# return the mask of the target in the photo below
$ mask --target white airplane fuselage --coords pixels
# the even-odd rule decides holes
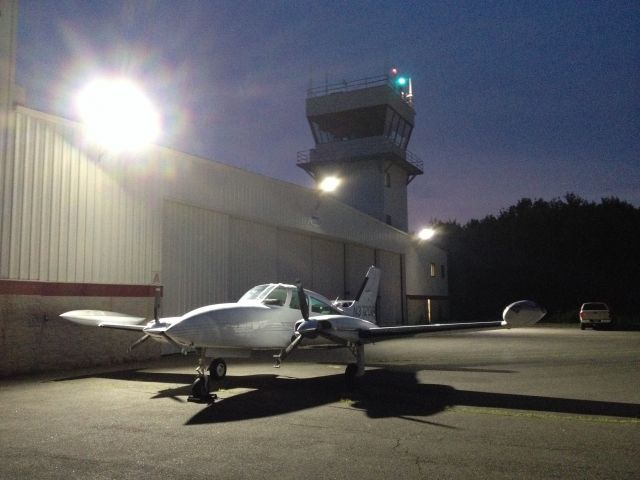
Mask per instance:
[[[166,334],[178,343],[186,347],[190,346],[220,348],[277,349],[287,345],[294,331],[294,325],[301,317],[299,311],[284,306],[267,306],[257,302],[246,302],[209,305],[189,312],[181,317],[166,330]]]
[[[216,304],[199,308],[173,320],[172,325],[166,329],[166,334],[174,341],[184,347],[193,347],[219,349],[282,349],[290,343],[297,322],[301,321],[300,311],[284,306],[268,306],[258,302],[240,302],[238,303]],[[320,322],[326,317],[332,320],[331,327],[325,333],[330,337],[334,333],[339,333],[339,339],[346,341],[358,341],[357,329],[374,326],[372,322],[349,316],[317,315],[310,318]],[[162,340],[162,336],[154,336],[153,331],[154,323],[150,322],[144,331],[150,334],[157,339]],[[306,344],[327,343],[327,339],[321,337],[316,341],[306,339]]]

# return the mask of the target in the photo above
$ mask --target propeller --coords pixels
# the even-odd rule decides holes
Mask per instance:
[[[128,351],[130,352],[137,347],[146,341],[150,336],[149,334],[145,334],[128,347]]]
[[[297,281],[296,284],[297,288],[297,292],[300,309],[303,319],[297,323],[292,339],[289,345],[285,348],[277,355],[273,356],[276,362],[275,366],[279,367],[282,360],[284,360],[298,345],[305,336],[313,336],[317,334],[319,327],[318,322],[314,320],[309,320],[309,306],[307,301],[307,297],[304,291],[301,281]]]
[[[154,310],[154,322],[155,326],[160,325],[159,316],[161,289],[160,287],[155,287]],[[128,351],[130,352],[150,338],[150,334],[145,334],[128,347]]]
[[[303,288],[301,280],[296,283],[297,287],[297,291],[300,308],[304,321],[309,321],[309,307],[306,295]]]

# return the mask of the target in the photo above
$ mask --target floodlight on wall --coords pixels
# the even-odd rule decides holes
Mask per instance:
[[[435,236],[436,232],[434,228],[430,227],[425,227],[418,232],[417,236],[420,241],[426,241],[430,240]]]
[[[152,103],[140,87],[130,80],[122,78],[101,78],[92,81],[81,90],[76,99],[76,106],[88,141],[109,152],[118,153],[125,151],[135,151],[140,149],[156,140],[160,132],[160,117]]]
[[[338,188],[341,183],[341,178],[334,176],[326,176],[323,180],[319,182],[318,187],[321,192],[325,193],[329,193],[333,192]]]
[[[321,204],[322,196],[326,194],[335,192],[342,182],[342,179],[336,176],[327,176],[320,181],[317,186],[317,202],[313,212],[310,218],[310,223],[315,226],[319,226],[320,224],[319,209]]]

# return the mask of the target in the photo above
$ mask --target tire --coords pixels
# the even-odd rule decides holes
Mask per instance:
[[[357,387],[359,382],[357,375],[358,368],[356,363],[349,363],[346,368],[345,373],[345,379],[347,388],[352,389]]]
[[[227,369],[226,362],[221,358],[215,358],[211,363],[209,367],[210,376],[214,379],[219,380],[226,376]]]
[[[585,330],[586,328],[584,324],[581,324],[580,327],[581,330]]]
[[[206,398],[209,394],[208,389],[207,391],[205,379],[203,376],[198,376],[193,383],[191,388],[191,392],[193,397],[201,399]]]

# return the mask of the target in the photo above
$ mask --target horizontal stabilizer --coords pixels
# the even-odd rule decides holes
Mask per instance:
[[[508,327],[524,327],[531,326],[535,324],[544,317],[547,313],[546,309],[542,307],[535,302],[530,300],[521,300],[508,305],[504,310],[502,316]]]
[[[60,317],[72,322],[83,325],[96,327],[101,326],[109,326],[109,328],[115,328],[117,327],[134,330],[141,330],[146,319],[143,317],[137,317],[121,313],[97,310],[76,310],[61,314]]]

